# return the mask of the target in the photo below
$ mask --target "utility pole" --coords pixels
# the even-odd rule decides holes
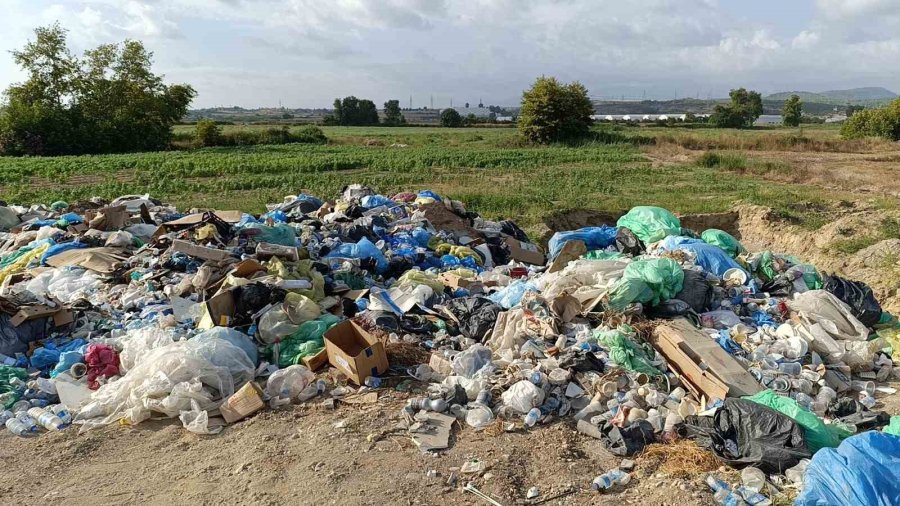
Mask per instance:
[[[412,110],[412,95],[410,95],[409,98],[409,110]]]
[[[430,95],[430,108],[433,109],[434,109],[433,100],[433,95]]]

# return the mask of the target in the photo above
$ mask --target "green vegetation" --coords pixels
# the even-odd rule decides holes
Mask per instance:
[[[221,141],[222,135],[221,128],[217,125],[215,121],[208,119],[202,119],[197,122],[194,140],[194,145],[198,147],[209,147],[219,145]]]
[[[731,101],[730,105],[715,105],[713,114],[709,118],[710,125],[721,128],[744,128],[751,127],[763,112],[763,106],[760,93],[753,91],[748,91],[743,88],[731,90],[729,94]]]
[[[152,54],[138,41],[127,40],[121,44],[105,44],[85,52],[82,58],[75,57],[67,46],[66,31],[56,24],[35,30],[35,40],[28,42],[24,48],[12,53],[15,62],[25,71],[27,78],[24,83],[11,85],[4,93],[4,103],[0,104],[0,155],[49,155],[146,151],[165,149],[169,146],[172,125],[183,117],[195,93],[189,85],[165,85],[160,77],[151,72]]]
[[[786,101],[782,111],[783,121],[783,125],[791,127],[796,127],[800,125],[802,116],[802,103],[798,95],[791,95],[791,97]]]
[[[532,233],[538,233],[543,216],[554,209],[585,208],[614,211],[640,204],[663,206],[681,213],[725,211],[738,201],[767,205],[799,220],[814,219],[819,213],[794,210],[795,202],[810,202],[819,206],[847,195],[807,185],[774,182],[749,173],[720,174],[722,169],[698,164],[652,166],[629,138],[651,129],[625,129],[616,133],[622,144],[585,143],[578,146],[553,145],[547,146],[523,145],[515,129],[478,127],[463,129],[411,127],[324,127],[329,143],[204,148],[195,150],[114,155],[0,159],[0,194],[10,203],[49,203],[62,199],[70,202],[95,196],[110,198],[125,194],[145,192],[183,207],[199,206],[262,212],[266,203],[280,201],[284,195],[304,191],[323,196],[335,195],[345,184],[356,182],[371,185],[386,194],[402,190],[432,189],[465,202],[469,208],[491,218],[508,217],[518,221]],[[266,131],[225,126],[221,133]],[[377,146],[364,145],[371,139],[379,141]],[[180,131],[190,133],[191,126]]]
[[[900,99],[896,99],[886,106],[881,108],[856,111],[842,126],[841,135],[845,138],[851,139],[869,137],[881,137],[893,141],[900,141]]]
[[[518,128],[521,135],[527,140],[534,143],[545,144],[552,142],[567,142],[582,139],[589,134],[592,122],[593,107],[586,88],[578,82],[566,84],[561,83],[554,78],[539,77],[529,90],[524,91],[518,121]]]
[[[441,112],[440,119],[440,123],[442,127],[453,128],[457,128],[463,126],[463,119],[459,113],[455,109],[451,108],[447,108]]]
[[[365,99],[359,99],[354,96],[349,96],[342,99],[336,98],[334,102],[334,110],[333,114],[326,116],[323,122],[326,125],[355,126],[379,125],[379,120],[376,106],[371,100]]]
[[[885,218],[879,224],[877,229],[871,234],[858,236],[851,239],[844,239],[835,241],[830,245],[831,249],[837,252],[847,254],[852,254],[875,244],[885,239],[900,238],[900,220],[889,218]]]
[[[291,129],[287,127],[278,128],[240,129],[229,130],[224,132],[216,123],[210,120],[201,120],[197,122],[193,143],[195,147],[270,145],[300,143],[313,144],[323,144],[327,143],[327,138],[321,128],[311,125]]]
[[[405,125],[406,121],[400,109],[399,100],[393,99],[384,103],[384,119],[382,124],[386,126],[398,126]]]

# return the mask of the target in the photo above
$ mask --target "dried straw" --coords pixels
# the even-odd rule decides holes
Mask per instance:
[[[714,454],[689,440],[680,440],[667,444],[649,444],[636,459],[636,465],[645,468],[650,472],[657,470],[673,477],[686,478],[715,471],[721,466],[721,462],[716,458]]]

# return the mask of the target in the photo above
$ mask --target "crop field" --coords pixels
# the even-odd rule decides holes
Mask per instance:
[[[533,232],[547,212],[559,209],[582,208],[619,211],[638,204],[660,205],[682,213],[725,211],[738,201],[768,205],[812,228],[822,224],[822,215],[806,211],[828,202],[854,198],[852,189],[769,178],[765,170],[742,170],[701,159],[702,151],[692,152],[676,161],[653,162],[655,147],[640,146],[632,140],[652,138],[660,144],[706,142],[709,149],[733,149],[734,138],[750,144],[759,138],[796,136],[796,131],[766,130],[744,132],[642,127],[618,128],[611,137],[619,143],[591,143],[578,146],[531,147],[522,145],[512,128],[443,128],[325,127],[329,145],[290,145],[212,148],[152,153],[44,158],[0,158],[0,198],[11,203],[27,204],[146,193],[184,208],[203,207],[263,212],[266,203],[279,202],[285,195],[305,192],[327,197],[335,195],[344,185],[356,182],[370,185],[385,194],[405,190],[431,189],[465,202],[470,209],[492,218],[511,217]],[[812,138],[817,142],[841,143],[834,128],[815,127]],[[790,165],[776,165],[780,174],[794,170]],[[189,127],[178,127],[182,136]],[[759,166],[751,159],[749,169]],[[225,128],[260,128],[231,126]]]

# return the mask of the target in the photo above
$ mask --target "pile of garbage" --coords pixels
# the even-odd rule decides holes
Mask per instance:
[[[76,425],[85,431],[114,423],[134,425],[155,417],[179,418],[186,430],[208,435],[263,409],[304,402],[338,403],[347,396],[417,383],[424,396],[411,398],[399,417],[422,452],[448,448],[451,428],[464,425],[476,430],[526,430],[562,417],[621,457],[635,456],[650,444],[691,438],[732,467],[752,470],[739,488],[709,476],[716,500],[756,504],[810,479],[825,488],[832,454],[885,425],[884,438],[900,434],[900,420],[878,410],[880,396],[895,392],[883,383],[900,379],[900,323],[882,309],[866,284],[823,273],[794,257],[766,251],[750,253],[733,235],[721,230],[691,231],[665,208],[635,207],[613,224],[555,233],[543,253],[513,221],[491,221],[465,209],[463,204],[427,191],[384,196],[365,186],[350,185],[332,202],[303,194],[287,197],[263,214],[195,209],[184,213],[147,195],[72,203],[0,207],[0,399],[3,422],[14,435],[27,437]],[[602,490],[629,483],[628,471],[616,469],[598,476],[592,487]]]

